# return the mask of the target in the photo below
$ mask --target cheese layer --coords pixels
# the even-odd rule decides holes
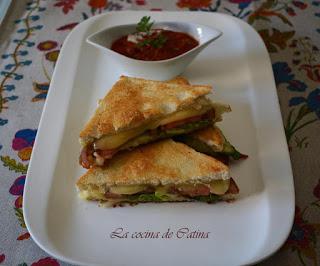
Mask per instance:
[[[118,133],[114,135],[106,135],[99,139],[94,142],[94,146],[95,150],[104,150],[115,149],[119,147],[131,139],[132,139],[139,135],[148,130],[157,128],[157,127],[177,121],[183,120],[188,118],[201,115],[207,112],[211,108],[207,106],[199,110],[197,109],[192,109],[182,110],[174,113],[164,118],[157,121],[154,121],[145,126],[125,131]]]

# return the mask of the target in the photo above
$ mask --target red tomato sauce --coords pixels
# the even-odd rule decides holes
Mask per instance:
[[[154,61],[170,59],[180,55],[190,50],[199,45],[199,42],[191,36],[185,33],[166,30],[161,30],[162,39],[166,39],[163,43],[159,45],[153,45],[149,43],[144,42],[144,45],[142,45],[143,41],[147,39],[147,41],[153,40],[158,38],[159,32],[154,33],[148,36],[136,43],[127,40],[128,36],[124,36],[120,38],[113,42],[111,49],[116,52],[131,58],[140,60],[149,61]]]

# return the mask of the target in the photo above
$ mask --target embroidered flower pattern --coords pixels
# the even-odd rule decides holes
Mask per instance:
[[[31,264],[31,266],[60,266],[60,265],[57,260],[49,257],[47,257],[42,259],[41,259],[38,261]]]
[[[15,137],[12,142],[12,146],[13,150],[18,151],[18,155],[21,160],[25,161],[30,159],[32,149],[36,135],[37,130],[25,129],[21,130],[19,130],[15,135]]]
[[[180,0],[177,2],[177,6],[181,8],[190,8],[194,9],[199,8],[205,8],[210,6],[212,2],[212,0]]]
[[[53,49],[57,47],[58,45],[58,43],[54,41],[48,40],[49,41],[40,42],[37,46],[37,48],[41,51],[48,51]]]
[[[292,251],[297,252],[301,262],[305,265],[305,260],[306,260],[303,256],[312,261],[316,266],[317,262],[316,248],[317,244],[317,236],[320,231],[320,223],[309,223],[304,217],[305,209],[303,213],[297,205],[295,210],[295,214],[294,223],[292,229],[288,238],[284,246],[285,249],[289,249]]]

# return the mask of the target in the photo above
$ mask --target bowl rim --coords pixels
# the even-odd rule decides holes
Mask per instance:
[[[164,63],[174,61],[181,59],[190,53],[215,40],[219,38],[223,35],[222,31],[217,29],[210,26],[205,25],[197,23],[182,21],[158,21],[153,24],[154,25],[160,24],[162,25],[174,23],[175,24],[183,24],[192,25],[193,27],[197,27],[208,28],[217,32],[217,35],[213,38],[208,40],[208,41],[202,43],[198,42],[200,43],[197,46],[186,52],[177,56],[168,59],[160,60],[156,60],[152,61],[135,59],[124,55],[114,51],[111,49],[105,46],[103,46],[91,40],[93,37],[104,32],[108,30],[111,30],[116,28],[120,28],[136,26],[137,24],[135,23],[115,25],[110,27],[107,27],[91,34],[86,38],[86,42],[95,47],[101,49],[103,49],[116,56],[118,56],[129,61],[147,64],[151,64]],[[190,34],[193,38],[197,39],[196,36]]]

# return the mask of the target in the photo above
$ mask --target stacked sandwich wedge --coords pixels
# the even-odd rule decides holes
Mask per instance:
[[[211,203],[218,201],[231,199],[240,191],[229,173],[228,158],[238,159],[245,158],[227,140],[215,123],[222,120],[222,113],[232,111],[228,105],[212,102],[206,96],[211,90],[211,86],[197,85],[190,85],[187,80],[180,78],[165,82],[147,80],[122,76],[114,85],[107,95],[101,100],[95,113],[80,133],[80,141],[82,148],[79,160],[81,165],[89,170],[76,182],[79,194],[83,199],[105,201],[114,206],[125,203],[186,201],[201,201]]]

